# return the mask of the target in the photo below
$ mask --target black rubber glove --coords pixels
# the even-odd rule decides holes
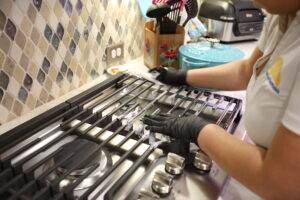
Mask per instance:
[[[190,142],[197,144],[197,139],[200,132],[200,131],[209,123],[197,116],[193,115],[179,118],[180,117],[172,117],[163,115],[153,116],[148,116],[148,115],[144,117],[143,122],[149,127],[147,127],[150,131],[164,134],[176,139],[179,139],[183,141]]]
[[[186,81],[187,72],[185,71],[176,71],[175,69],[169,68],[160,67],[155,69],[159,74],[156,78],[158,80],[163,83],[174,86],[188,85]]]
[[[168,143],[169,142],[164,143],[160,146],[166,154],[170,152],[174,153],[181,156],[186,157],[190,152],[190,142],[179,140],[181,139],[176,139]]]

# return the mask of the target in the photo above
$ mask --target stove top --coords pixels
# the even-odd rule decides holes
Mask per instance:
[[[128,74],[122,74],[107,80],[96,86],[91,88],[42,114],[20,125],[0,136],[0,199],[199,199],[202,194],[204,199],[216,199],[219,195],[227,176],[194,144],[182,144],[172,138],[156,133],[149,133],[140,119],[146,114],[154,115],[160,113],[181,117],[187,115],[197,115],[203,119],[216,124],[233,133],[239,121],[239,115],[242,104],[241,100],[217,94],[206,90],[187,87],[178,88],[156,84],[148,80]],[[188,148],[188,152],[180,150],[181,145]]]

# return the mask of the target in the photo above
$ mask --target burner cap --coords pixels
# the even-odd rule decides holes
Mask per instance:
[[[60,166],[61,169],[66,170],[70,169],[73,166],[79,162],[80,162],[89,154],[97,148],[98,148],[98,144],[88,140],[82,139],[77,139],[64,145],[62,151],[55,156],[54,158],[54,162],[56,163],[62,160],[67,155],[68,155],[73,152],[77,151],[75,155],[69,159]],[[100,150],[98,154],[94,160],[89,163],[84,165],[81,164],[77,169],[82,169],[90,167],[94,165],[101,160],[101,156],[102,154]]]

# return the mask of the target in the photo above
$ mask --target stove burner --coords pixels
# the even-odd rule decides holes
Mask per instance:
[[[92,167],[99,166],[95,170],[76,187],[73,191],[82,190],[88,188],[93,185],[96,180],[103,175],[108,168],[112,166],[112,160],[108,152],[104,149],[102,149],[93,160],[86,165],[83,166],[79,165],[78,169],[74,170],[64,179],[58,184],[61,191],[64,188],[73,183],[87,172]],[[62,151],[54,157],[49,167],[53,166],[54,164],[59,162],[67,155],[77,150],[76,154],[70,159],[62,165],[57,168],[54,173],[53,173],[48,177],[48,181],[53,181],[58,178],[62,176],[78,162],[79,162],[99,146],[95,143],[84,139],[77,139],[64,145]],[[77,148],[80,146],[80,149]]]
[[[62,165],[61,164],[60,168],[67,170],[69,169],[77,163],[84,157],[89,153],[90,153],[98,147],[97,143],[92,142],[88,140],[82,139],[77,139],[73,141],[68,143],[63,146],[63,150],[54,157],[54,162],[58,162],[62,160],[65,156],[77,150],[78,150],[79,145],[81,148],[77,152],[75,156],[74,156]],[[78,170],[81,169],[88,168],[96,164],[98,159],[99,161],[101,158],[101,154],[100,151],[97,157],[97,161],[96,159],[91,162],[87,165],[82,166],[81,164],[78,168]]]

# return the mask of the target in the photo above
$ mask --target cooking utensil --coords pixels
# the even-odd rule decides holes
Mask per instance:
[[[161,23],[161,27],[160,32],[162,34],[174,34],[176,33],[177,23],[169,18],[170,17],[164,17]]]
[[[165,165],[165,171],[173,175],[178,175],[182,174],[183,170],[185,166],[185,158],[182,157],[176,154],[172,153],[168,153],[167,158]]]
[[[161,18],[165,16],[173,10],[171,9],[170,5],[162,3],[157,3],[159,4],[152,4],[147,11],[146,15],[151,18]]]
[[[168,0],[170,1],[164,0],[153,0],[152,3],[155,4],[160,4],[164,3],[170,6],[171,10],[169,14],[162,19],[161,30],[161,34],[175,34],[179,19],[180,10],[182,7],[184,1],[182,0]]]
[[[162,171],[157,171],[154,176],[153,179],[151,186],[153,190],[153,191],[162,196],[165,196],[169,194],[172,188],[173,181],[173,177],[166,173]]]
[[[167,0],[152,0],[152,4],[163,3],[167,3],[169,1]]]
[[[178,2],[182,0],[153,0],[152,3],[152,4],[165,3],[169,5],[173,5],[173,4]]]
[[[147,11],[146,15],[150,18],[155,18],[158,25],[154,26],[154,32],[156,32],[156,28],[159,27],[160,27],[161,30],[162,28],[161,26],[162,18],[165,16],[169,13],[171,12],[171,8],[168,4],[158,3],[159,4],[155,4],[151,5]]]
[[[177,24],[179,24],[180,18],[179,20],[180,11],[182,7],[185,2],[182,0],[170,0],[168,3],[174,11],[169,14],[169,18],[175,22]],[[176,33],[176,30],[175,31]]]
[[[178,25],[173,22],[167,17],[166,17],[169,13],[174,12],[179,9],[181,8],[179,7],[172,7],[168,4],[162,3],[159,3],[151,5],[147,11],[147,16],[151,18],[155,18],[157,21],[157,26],[154,28],[156,29],[158,25],[160,28],[160,33],[163,34],[172,34],[176,32],[176,26]]]
[[[185,21],[182,26],[185,27],[188,21],[193,18],[197,16],[199,8],[198,10],[198,4],[197,0],[188,0],[185,5],[185,7],[187,14],[188,15],[186,20]]]

